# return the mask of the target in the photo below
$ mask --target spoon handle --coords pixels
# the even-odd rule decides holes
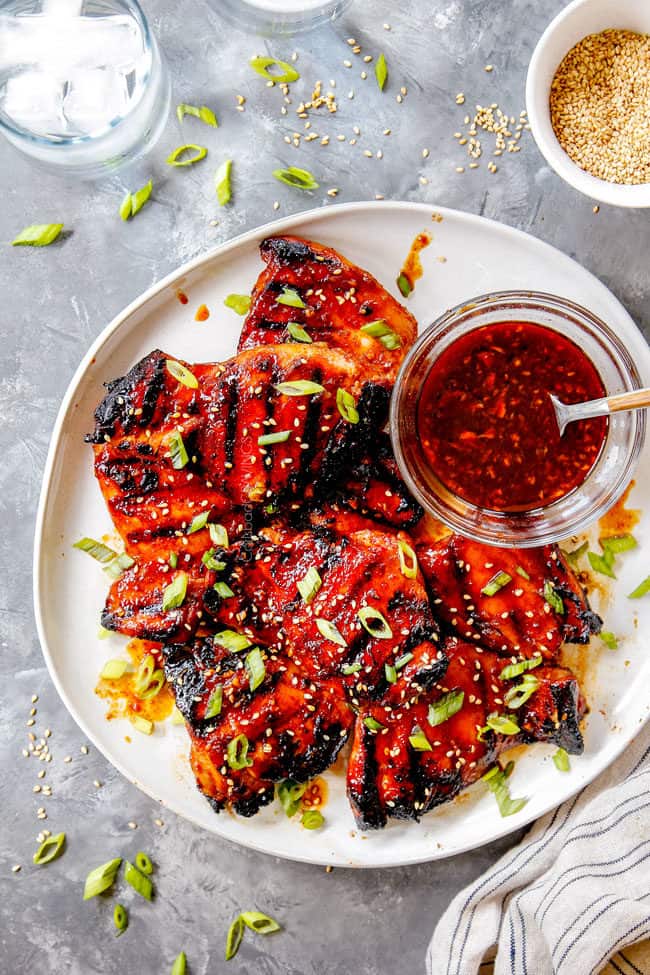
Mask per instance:
[[[564,405],[562,415],[564,422],[559,424],[563,431],[566,423],[602,416],[617,412],[634,410],[650,406],[650,388],[646,388],[576,404]]]
[[[610,413],[637,409],[650,406],[650,388],[644,388],[630,392],[614,395],[606,399]]]

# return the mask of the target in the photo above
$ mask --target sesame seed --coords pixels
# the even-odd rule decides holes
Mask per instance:
[[[21,868],[21,865],[19,864],[14,864],[16,865],[12,866],[12,871],[13,873],[17,873],[20,872]]]
[[[89,751],[88,747],[86,745],[82,745],[80,748],[80,752],[85,755],[87,755]]]
[[[493,65],[491,64],[486,64],[484,70],[489,73],[493,71]]]
[[[129,821],[127,824],[129,829],[134,830],[137,828],[137,823],[136,823],[133,821]]]

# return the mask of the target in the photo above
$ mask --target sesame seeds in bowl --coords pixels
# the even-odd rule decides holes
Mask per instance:
[[[526,89],[527,108],[533,136],[546,160],[563,179],[584,194],[602,202],[629,207],[649,207],[650,200],[650,5],[633,0],[574,0],[549,26],[538,43],[530,63]]]

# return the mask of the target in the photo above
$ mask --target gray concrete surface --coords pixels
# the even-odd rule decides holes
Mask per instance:
[[[447,861],[412,868],[362,872],[310,868],[239,849],[163,812],[163,827],[154,825],[160,810],[93,752],[81,754],[82,735],[61,704],[44,668],[33,621],[30,592],[33,521],[49,436],[62,394],[88,344],[126,303],[185,260],[247,228],[277,216],[334,202],[324,190],[339,187],[339,202],[384,196],[442,204],[480,213],[526,230],[570,253],[609,285],[646,330],[650,324],[646,213],[594,206],[558,180],[526,135],[521,153],[505,155],[494,175],[485,166],[458,175],[454,166],[468,163],[452,137],[469,106],[497,102],[511,115],[522,109],[526,66],[537,37],[562,4],[556,0],[356,0],[340,23],[290,41],[270,42],[247,35],[222,21],[217,0],[151,0],[145,5],[173,75],[174,100],[213,106],[221,121],[219,131],[184,130],[235,161],[235,200],[229,211],[217,212],[210,178],[202,170],[172,171],[163,162],[170,149],[185,140],[171,117],[161,143],[143,164],[111,181],[86,184],[37,170],[0,139],[0,212],[2,323],[0,394],[0,514],[3,542],[0,569],[0,742],[2,769],[0,780],[0,972],[10,975],[166,974],[180,948],[187,950],[191,975],[209,975],[228,970],[259,975],[411,975],[423,971],[424,951],[436,921],[454,894],[503,852],[517,837]],[[114,939],[109,901],[81,902],[81,884],[87,870],[112,849],[149,850],[158,865],[156,903],[127,898],[132,924],[124,937]],[[317,78],[338,81],[339,113],[313,121],[313,130],[331,136],[328,148],[315,141],[296,150],[282,136],[303,129],[293,110]],[[287,117],[280,116],[281,93],[268,89],[246,66],[251,54],[267,51],[284,58],[297,49],[302,76]],[[229,967],[223,960],[224,934],[234,913],[254,906],[280,918],[286,931],[271,939],[249,938]],[[57,220],[73,231],[66,240],[42,251],[5,246],[27,223]],[[38,694],[35,732],[50,727],[53,760],[48,766],[22,757],[31,694]],[[63,859],[39,871],[29,865],[41,826],[68,832],[69,846]],[[116,213],[125,187],[134,188],[152,174],[155,198],[130,226],[122,224]],[[274,182],[271,169],[294,163],[319,175],[322,189],[306,196]],[[369,54],[386,53],[391,79],[383,97],[345,40],[353,35]],[[46,767],[54,795],[46,801],[32,792],[38,769]],[[339,131],[350,138],[356,124],[362,131],[356,146],[335,140]],[[245,113],[236,111],[236,93],[247,96]],[[365,148],[383,150],[383,159],[364,157]],[[40,805],[48,807],[47,823],[35,818]],[[402,84],[409,92],[400,105],[395,99]],[[466,106],[454,104],[459,90],[466,94]]]

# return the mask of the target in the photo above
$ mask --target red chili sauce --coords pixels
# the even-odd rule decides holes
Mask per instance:
[[[602,397],[606,392],[595,366],[577,345],[554,330],[533,323],[509,322],[480,327],[451,343],[436,360],[424,384],[418,405],[417,424],[422,449],[431,468],[448,489],[472,504],[497,511],[526,510],[545,505],[569,493],[584,481],[600,452],[608,428],[605,417],[569,423],[561,439],[548,393],[553,393],[568,404]]]

